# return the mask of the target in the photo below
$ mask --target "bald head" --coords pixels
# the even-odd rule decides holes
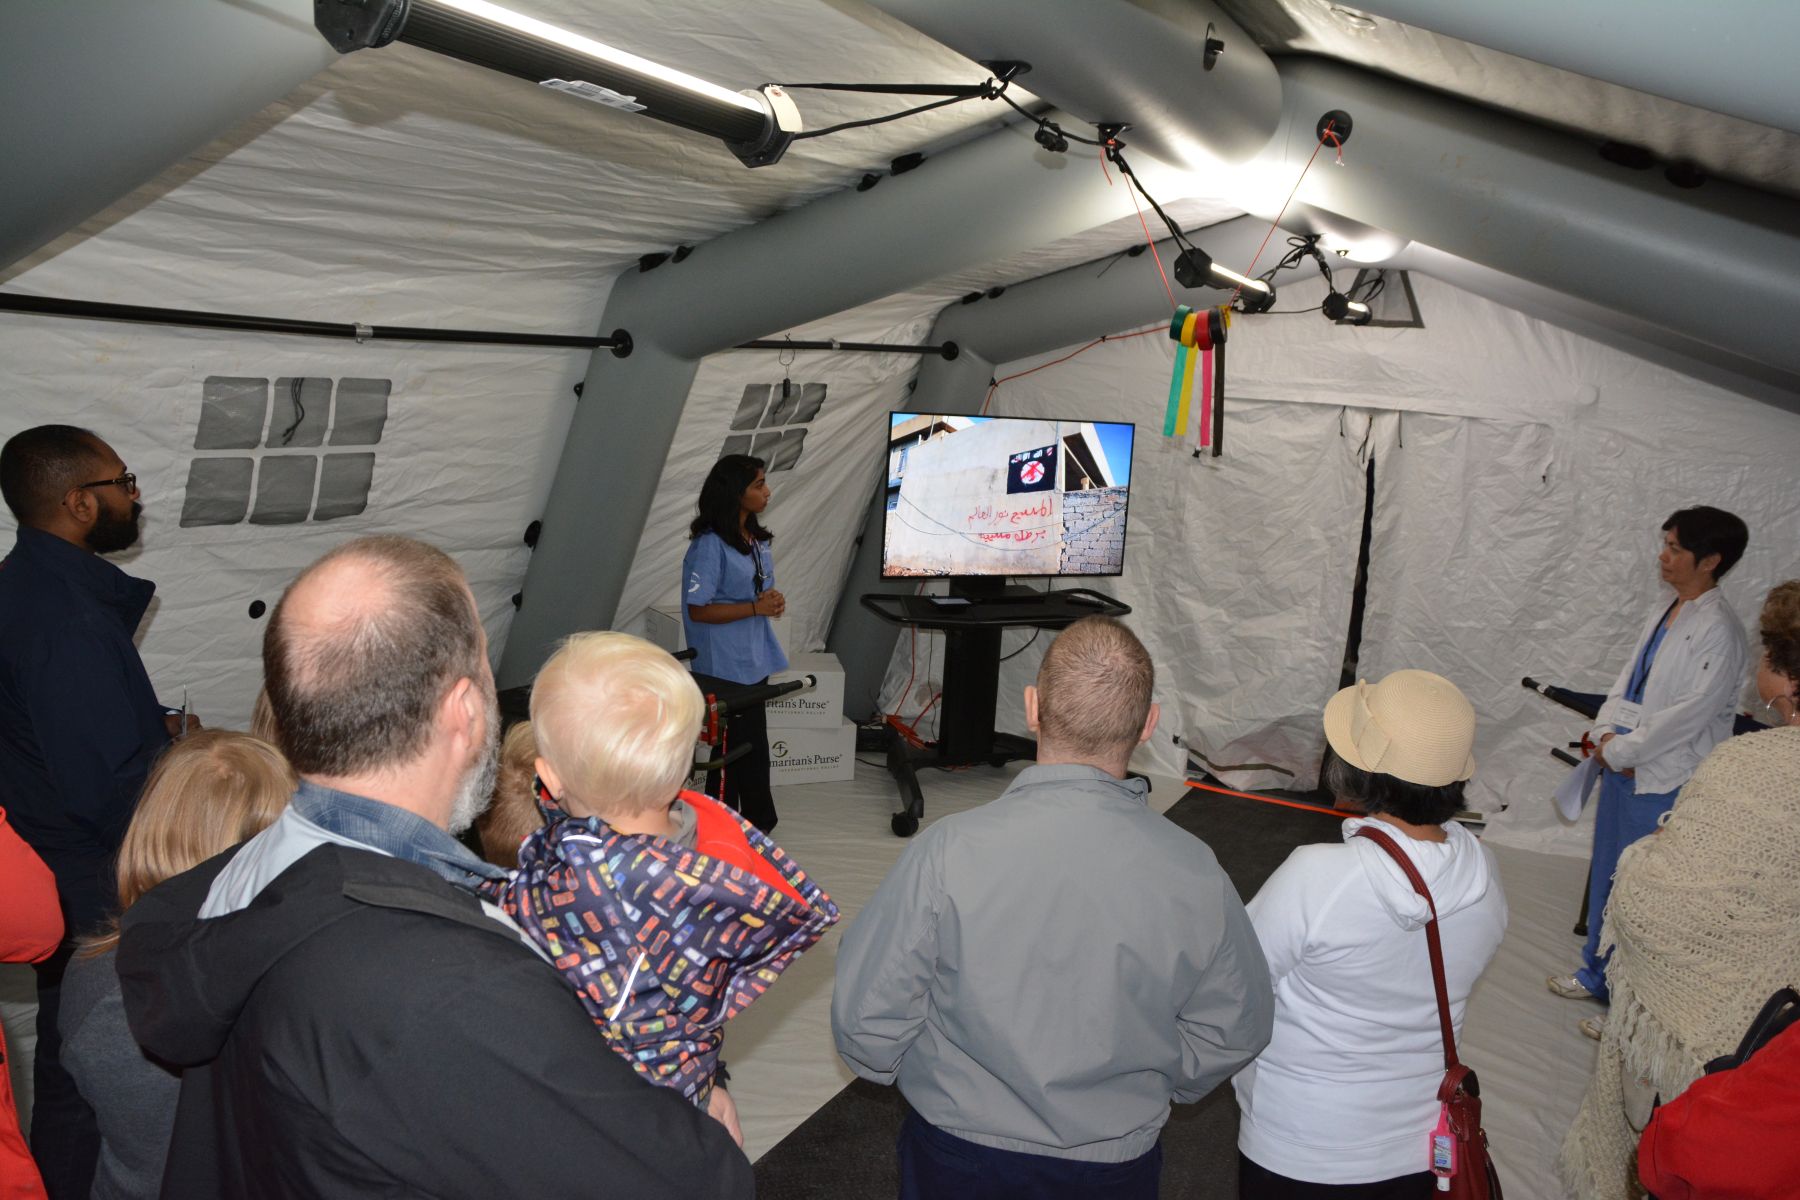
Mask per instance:
[[[1036,682],[1038,730],[1041,758],[1084,762],[1099,766],[1123,762],[1142,739],[1152,703],[1154,668],[1144,646],[1126,627],[1113,619],[1096,616],[1078,621],[1059,634],[1046,652]]]
[[[264,641],[264,672],[270,706],[284,751],[302,775],[345,776],[401,765],[421,755],[431,737],[436,705],[460,678],[484,679],[485,643],[472,598],[461,571],[447,555],[423,543],[399,537],[373,537],[350,542],[316,562],[293,581],[276,608]]]

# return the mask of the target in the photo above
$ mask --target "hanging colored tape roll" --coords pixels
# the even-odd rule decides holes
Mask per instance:
[[[1164,437],[1182,436],[1185,427],[1180,406],[1183,379],[1190,374],[1188,367],[1189,352],[1186,344],[1182,343],[1182,332],[1185,324],[1192,311],[1188,306],[1180,305],[1175,308],[1169,327],[1169,337],[1178,343],[1165,414]]]

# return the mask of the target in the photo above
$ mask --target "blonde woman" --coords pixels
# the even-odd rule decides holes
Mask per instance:
[[[492,803],[475,822],[484,860],[509,870],[517,869],[520,845],[531,833],[544,825],[544,816],[539,807],[535,785],[535,762],[538,755],[537,744],[530,721],[514,724],[504,737]]]
[[[282,813],[297,783],[280,751],[256,737],[231,731],[201,731],[173,744],[152,770],[119,852],[118,885],[121,912],[162,881],[186,871],[261,831]],[[127,1027],[114,963],[119,933],[116,919],[109,930],[84,942],[65,974],[62,1002],[63,1062],[97,1116],[101,1137],[100,1157],[91,1194],[93,1200],[157,1197],[176,1107],[180,1078],[143,1055]]]

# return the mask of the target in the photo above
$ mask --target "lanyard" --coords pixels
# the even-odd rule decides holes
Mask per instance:
[[[764,589],[765,575],[757,539],[753,537],[750,540],[754,567],[753,580],[753,595],[760,596]]]
[[[1642,648],[1625,699],[1641,702],[1655,656],[1668,631],[1670,616],[1681,600],[1677,599],[1664,614]]]

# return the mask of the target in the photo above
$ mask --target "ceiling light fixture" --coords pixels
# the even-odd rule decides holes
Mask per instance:
[[[1328,320],[1359,326],[1368,324],[1372,319],[1372,309],[1363,302],[1352,300],[1342,293],[1332,290],[1322,303],[1321,310]]]
[[[1273,305],[1274,289],[1268,282],[1246,276],[1216,263],[1204,250],[1190,246],[1177,256],[1173,269],[1177,282],[1189,289],[1205,287],[1238,289],[1246,312],[1263,312]]]
[[[801,127],[798,111],[786,93],[774,84],[749,92],[736,92],[483,0],[315,0],[315,26],[340,53],[385,46],[398,41],[520,78],[612,108],[632,112],[720,139],[744,164],[754,167],[776,163]]]

